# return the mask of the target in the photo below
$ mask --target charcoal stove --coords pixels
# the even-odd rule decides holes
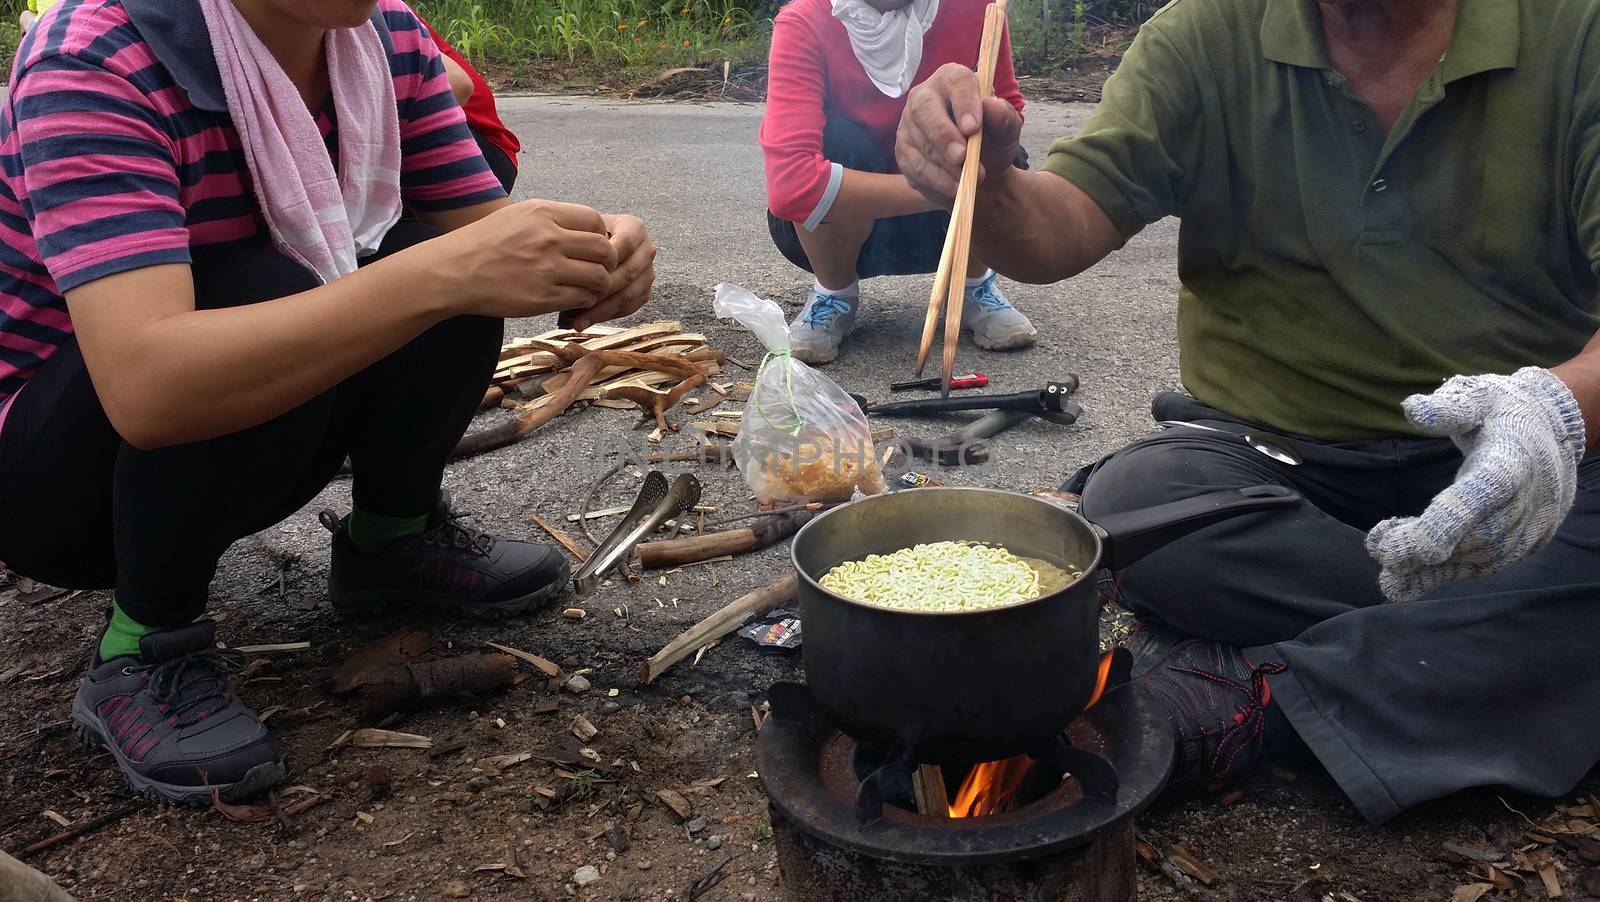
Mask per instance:
[[[1068,727],[1058,744],[1029,753],[1033,763],[1014,808],[985,816],[957,817],[919,814],[913,792],[918,763],[862,746],[828,722],[802,684],[778,683],[768,692],[772,712],[757,738],[757,768],[767,794],[779,865],[787,897],[796,902],[984,902],[1127,902],[1135,897],[1134,816],[1151,803],[1167,781],[1173,756],[1173,738],[1167,718],[1147,691],[1126,681],[1126,664],[1103,695]],[[963,774],[945,766],[946,789],[953,794]]]

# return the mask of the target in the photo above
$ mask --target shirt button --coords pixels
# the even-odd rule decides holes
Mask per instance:
[[[1371,189],[1375,192],[1382,192],[1387,189],[1388,185],[1385,179],[1380,178],[1371,183]]]
[[[1359,119],[1355,119],[1351,123],[1353,131],[1357,133],[1362,133],[1366,130],[1367,126],[1365,122]]]

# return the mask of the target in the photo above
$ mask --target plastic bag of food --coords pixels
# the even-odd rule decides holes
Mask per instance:
[[[856,493],[875,494],[884,491],[884,480],[874,452],[867,419],[853,399],[830,379],[790,355],[790,333],[780,306],[733,284],[719,284],[716,289],[714,311],[718,317],[734,319],[752,331],[768,350],[759,368],[735,444],[735,460],[751,488],[763,502],[845,501]]]

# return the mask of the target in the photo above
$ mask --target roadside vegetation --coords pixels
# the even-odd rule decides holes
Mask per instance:
[[[455,47],[476,62],[519,69],[534,63],[597,66],[640,72],[684,66],[743,65],[764,61],[772,18],[783,5],[775,0],[417,0],[417,8]],[[1129,41],[1135,27],[1162,5],[1151,0],[1013,0],[1010,14],[1014,53],[1020,74],[1052,75],[1116,57]]]
[[[707,67],[721,72],[725,63],[760,86],[773,15],[783,6],[781,0],[411,0],[420,13],[458,49],[492,75],[525,87],[545,81],[596,81],[612,85],[643,79],[676,67]],[[1054,76],[1113,65],[1138,25],[1162,5],[1154,0],[1011,0],[1010,26],[1018,72],[1023,75]],[[0,0],[0,65],[8,82],[13,52],[20,38],[16,19],[26,0]]]

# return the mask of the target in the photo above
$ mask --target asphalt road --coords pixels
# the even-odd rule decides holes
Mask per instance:
[[[767,234],[761,154],[756,142],[761,106],[611,103],[561,98],[509,98],[501,110],[525,143],[517,194],[580,202],[608,211],[629,211],[644,217],[659,246],[660,298],[647,315],[695,318],[708,313],[713,285],[730,281],[791,306],[799,304],[811,280],[776,253]],[[1076,373],[1084,380],[1081,400],[1088,414],[1079,430],[1033,427],[1009,433],[997,446],[1001,460],[988,475],[965,474],[994,484],[1053,483],[1065,471],[1138,433],[1149,422],[1148,401],[1155,391],[1177,385],[1174,315],[1176,294],[1176,221],[1170,220],[1151,227],[1097,268],[1069,282],[1044,287],[1006,283],[1004,291],[1038,326],[1041,340],[1034,350],[988,355],[965,343],[957,362],[960,370],[985,369],[997,380],[996,390],[1023,390],[1065,373]],[[843,356],[825,370],[848,389],[876,397],[891,380],[908,378],[932,277],[874,279],[864,284],[865,313]],[[1075,131],[1093,108],[1083,104],[1031,104],[1024,141],[1033,159],[1042,161],[1053,138]],[[547,327],[536,321],[515,326],[524,331]]]
[[[525,143],[516,195],[574,201],[644,217],[660,249],[656,298],[638,319],[677,318],[735,356],[755,361],[762,352],[750,333],[717,323],[711,312],[713,285],[734,282],[796,308],[810,278],[792,267],[772,247],[767,233],[756,105],[636,104],[565,98],[506,98],[501,111]],[[994,391],[1023,391],[1069,373],[1080,375],[1085,416],[1075,428],[1027,423],[990,442],[995,457],[988,465],[935,474],[949,483],[1028,489],[1057,485],[1068,473],[1148,429],[1150,396],[1178,384],[1174,338],[1176,224],[1169,221],[1153,226],[1094,270],[1068,283],[1042,287],[1005,283],[1005,290],[1039,327],[1040,343],[1031,350],[996,355],[963,344],[957,367],[991,373]],[[452,464],[445,479],[457,505],[480,525],[507,536],[542,538],[527,519],[534,511],[554,522],[575,511],[591,482],[617,460],[617,451],[644,445],[629,412],[593,409],[552,422],[516,446]],[[782,571],[785,549],[774,548],[717,568],[692,568],[662,587],[653,580],[607,590],[582,602],[600,616],[573,628],[552,613],[514,627],[517,639],[560,659],[599,666],[603,677],[621,679],[679,629]],[[876,279],[864,286],[868,307],[840,359],[824,370],[845,388],[882,400],[889,382],[909,377],[931,276]],[[218,595],[238,599],[254,594],[284,556],[297,559],[308,601],[320,593],[329,542],[312,513],[318,507],[349,510],[348,481],[338,481],[299,515],[235,547],[219,572]],[[290,605],[249,606],[251,613],[232,627],[268,641],[329,628],[318,614]],[[754,691],[791,670],[747,661],[743,655],[718,655],[697,673],[671,675],[674,682],[702,680]],[[1050,140],[1081,125],[1089,106],[1039,103],[1031,108],[1025,140],[1032,157],[1042,159]],[[732,514],[750,509],[752,496],[736,472],[719,476],[709,466],[686,464],[706,483],[706,500]],[[639,487],[636,471],[610,481],[595,507],[628,504]],[[902,433],[934,438],[959,424],[895,422]],[[549,316],[507,324],[510,335],[535,335],[554,326]],[[607,626],[615,608],[644,611],[620,631]],[[686,435],[668,438],[663,447],[692,447]],[[759,670],[716,674],[723,665]],[[479,427],[504,413],[481,414]],[[751,378],[735,369],[723,378]]]

